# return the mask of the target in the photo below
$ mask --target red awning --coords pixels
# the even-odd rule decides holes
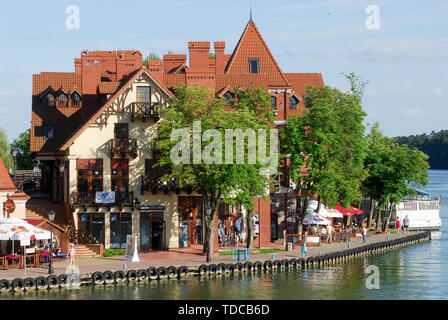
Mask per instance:
[[[363,212],[364,211],[353,206],[350,206],[350,209],[343,209],[341,205],[342,204],[337,204],[333,209],[337,210],[340,212],[344,215],[362,214]]]

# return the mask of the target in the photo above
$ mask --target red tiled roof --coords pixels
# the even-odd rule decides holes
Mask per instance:
[[[180,55],[172,54],[165,54],[167,55],[163,55],[163,60],[186,60],[186,54],[178,54]]]
[[[99,93],[102,94],[111,94],[115,92],[119,86],[120,84],[120,82],[100,82],[98,88],[99,86]]]
[[[209,68],[186,68],[185,71],[188,74],[193,73],[191,74],[202,73],[214,73],[214,70]]]
[[[302,97],[307,94],[305,86],[324,86],[324,82],[321,73],[285,73],[285,75],[291,83],[293,91]]]
[[[225,74],[219,75],[219,73],[216,77],[216,91],[218,92],[224,88],[229,86],[232,90],[236,87],[249,88],[263,88],[267,89],[268,85],[267,80],[267,76],[264,74],[248,74],[244,75],[234,74]]]
[[[166,87],[170,88],[179,87],[183,82],[185,85],[186,81],[186,75],[184,74],[163,74],[163,80]]]
[[[267,74],[267,79],[269,87],[291,87],[287,79],[282,72],[254,23],[249,21],[231,57],[226,69],[225,73],[230,74],[249,74],[249,58],[259,58],[259,74]]]
[[[75,88],[81,88],[81,75],[74,73],[44,72],[40,72],[42,73],[33,75],[33,95],[38,95],[50,87],[56,91],[62,87],[71,92]]]
[[[13,192],[17,190],[16,189],[4,164],[3,160],[0,157],[0,190],[3,191],[9,191]]]

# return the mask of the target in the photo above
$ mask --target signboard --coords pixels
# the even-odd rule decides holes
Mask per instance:
[[[165,206],[163,205],[145,205],[143,206],[144,205],[140,206],[140,210],[165,210]]]
[[[13,200],[9,199],[8,200],[7,199],[5,203],[4,201],[4,207],[6,212],[9,214],[13,212],[14,212],[15,208],[15,204]]]
[[[23,239],[21,240],[20,241],[20,246],[30,246],[30,239]]]
[[[126,244],[126,254],[125,252],[124,260],[130,261],[133,262],[139,262],[139,260],[137,252],[137,236],[133,235],[127,235]]]
[[[34,254],[36,249],[34,248],[28,248],[25,250],[26,254]]]
[[[115,203],[115,192],[96,192],[95,199],[95,203],[97,203],[110,204]]]
[[[318,244],[319,242],[319,237],[317,236],[307,236],[306,239],[307,244]]]

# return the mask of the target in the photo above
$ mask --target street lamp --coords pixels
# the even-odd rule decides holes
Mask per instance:
[[[210,252],[210,239],[208,239],[207,247],[207,251],[206,262],[210,262],[211,261]],[[211,220],[207,217],[210,217],[211,213],[211,208],[208,204],[205,208],[205,211],[207,219],[210,221]],[[211,222],[214,223],[214,222],[215,221]],[[209,238],[208,236],[207,238]]]
[[[11,154],[13,158],[14,166],[14,178],[16,175],[16,160],[17,152],[18,150],[16,148],[12,147],[11,150]]]
[[[52,251],[53,245],[52,241],[53,237],[52,230],[52,224],[54,220],[56,213],[52,210],[50,210],[48,214],[49,219],[52,223],[50,225],[50,234],[51,232],[50,241],[50,259],[49,270],[49,274],[53,274],[54,272],[53,266]]]

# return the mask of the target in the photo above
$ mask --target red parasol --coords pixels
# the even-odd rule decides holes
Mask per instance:
[[[344,215],[362,214],[363,212],[364,211],[353,206],[350,206],[350,209],[343,209],[341,205],[342,204],[337,204],[333,209],[337,210],[340,212]]]

